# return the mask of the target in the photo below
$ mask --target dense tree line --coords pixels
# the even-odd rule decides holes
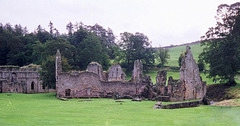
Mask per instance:
[[[49,26],[49,31],[45,30],[39,25],[34,32],[28,32],[27,28],[20,25],[13,26],[10,24],[0,24],[0,65],[15,65],[22,66],[27,65],[31,63],[41,65],[43,69],[41,73],[43,81],[45,86],[49,86],[51,88],[55,88],[55,78],[54,80],[55,74],[55,58],[56,50],[60,49],[63,59],[63,69],[66,71],[70,69],[81,70],[85,70],[88,64],[93,61],[100,63],[103,67],[104,71],[108,69],[110,65],[110,59],[114,63],[118,63],[128,71],[132,71],[133,67],[134,60],[139,59],[143,61],[144,68],[148,69],[154,65],[155,57],[153,49],[149,40],[147,36],[141,33],[136,33],[134,34],[126,32],[120,34],[120,40],[118,41],[115,40],[115,36],[110,28],[105,29],[98,24],[92,26],[81,23],[72,24],[71,22],[66,25],[67,34],[60,34],[58,30],[54,26],[54,25],[51,21],[48,26]]]

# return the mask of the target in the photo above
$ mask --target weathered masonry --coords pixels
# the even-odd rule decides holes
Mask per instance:
[[[17,66],[0,66],[0,93],[35,93],[46,92],[41,83],[40,77],[40,73],[38,71],[39,68],[32,68],[24,67],[26,68],[21,68]]]
[[[69,97],[73,98],[88,97],[109,97],[118,96],[123,97],[127,96],[136,97],[143,97],[151,99],[169,101],[180,101],[196,99],[203,99],[206,93],[206,83],[202,81],[199,72],[199,70],[191,52],[190,47],[187,47],[185,55],[182,60],[180,71],[180,80],[175,80],[171,77],[169,77],[167,86],[166,87],[167,75],[167,71],[159,71],[157,76],[155,85],[152,84],[150,76],[143,76],[143,66],[141,60],[136,60],[134,63],[134,69],[132,74],[132,78],[130,81],[126,81],[126,74],[122,70],[121,65],[114,65],[106,72],[104,72],[101,65],[95,62],[89,64],[86,71],[76,72],[78,71],[68,72],[62,72],[61,59],[61,55],[59,50],[57,51],[56,58],[56,87],[57,97]]]
[[[99,64],[95,62],[90,63],[88,66],[86,71],[76,72],[77,71],[68,73],[66,72],[62,72],[61,61],[61,56],[59,50],[57,51],[56,60],[56,85],[57,97],[69,97],[73,98],[88,97],[113,97],[117,95],[121,97],[127,96],[131,96],[132,97],[141,95],[147,83],[142,80],[143,79],[138,77],[143,75],[133,75],[137,77],[132,81],[126,81],[126,76],[122,69],[119,65],[114,65],[110,68],[108,72],[103,72],[102,66]],[[138,71],[142,71],[142,65],[138,65],[138,67],[134,67],[134,71]],[[137,60],[134,64],[142,64],[141,61]],[[136,74],[141,74],[143,73],[138,73],[136,72]]]
[[[191,51],[189,46],[187,46],[185,55],[182,60],[181,64],[180,73],[180,79],[178,80],[174,80],[171,76],[169,77],[167,86],[166,87],[167,73],[166,71],[159,71],[156,78],[156,85],[153,86],[153,96],[156,96],[158,100],[159,99],[165,101],[180,101],[198,99],[203,99],[206,93],[206,82],[203,82],[200,76],[199,69],[194,59]]]

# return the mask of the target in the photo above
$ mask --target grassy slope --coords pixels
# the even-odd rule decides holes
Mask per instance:
[[[170,59],[168,59],[168,64],[167,62],[166,66],[175,67],[179,67],[178,63],[178,59],[181,53],[186,51],[186,46],[177,46],[179,47],[175,47],[170,49],[169,50]],[[204,47],[199,44],[193,44],[195,45],[190,45],[192,53],[193,53],[194,58],[196,62],[198,61],[198,57],[202,51]],[[171,76],[175,79],[179,79],[180,78],[180,74],[179,71],[169,71],[168,69],[167,73],[168,71],[168,77]],[[157,71],[159,70],[151,70],[147,73],[146,74],[150,75],[152,80],[154,84],[156,83],[156,79]],[[213,83],[212,79],[206,77],[208,76],[203,73],[201,73],[201,76],[204,82],[205,81],[208,83],[206,84],[211,84]]]
[[[169,58],[168,60],[168,64],[167,62],[166,66],[175,67],[179,67],[178,63],[178,59],[181,53],[186,51],[186,46],[180,46],[169,49],[170,60]],[[196,62],[198,62],[198,57],[202,51],[204,47],[199,44],[193,44],[195,45],[190,45],[192,53]],[[151,70],[147,73],[144,74],[150,75],[152,80],[154,84],[156,83],[156,79],[157,71],[161,69],[153,69],[155,70]],[[179,79],[180,78],[180,74],[179,71],[172,71],[168,70],[168,77],[171,76],[175,79]],[[206,76],[203,72],[199,74],[201,74],[202,80],[207,82],[207,85],[212,84],[213,84],[213,80],[211,78],[207,78],[208,75],[206,73]],[[237,83],[240,83],[240,81],[237,79],[235,79]],[[206,65],[207,69],[209,69],[208,66],[207,67]],[[220,83],[218,80],[217,83]]]
[[[178,63],[178,59],[181,53],[186,51],[186,46],[181,46],[177,47],[171,48],[169,50],[170,59],[168,59],[168,64],[167,62],[166,66],[174,66],[178,67],[179,66]],[[194,58],[196,62],[198,61],[198,57],[201,52],[202,52],[203,48],[204,47],[199,45],[201,44],[193,44],[195,45],[190,45],[192,53],[193,53]]]
[[[122,100],[126,101],[120,105],[121,103],[116,102],[112,99],[94,99],[90,102],[78,102],[79,99],[72,99],[68,101],[63,101],[56,99],[55,94],[13,94],[8,97],[6,93],[2,93],[0,96],[1,105],[0,103],[0,126],[13,125],[24,126],[31,125],[79,125],[88,126],[101,125],[105,126],[116,125],[128,125],[132,126],[161,125],[208,125],[215,126],[235,125],[239,125],[240,119],[239,113],[240,109],[239,107],[230,107],[208,106],[202,106],[194,108],[177,109],[167,110],[156,110],[152,108],[156,102],[152,101],[133,102],[129,100]]]

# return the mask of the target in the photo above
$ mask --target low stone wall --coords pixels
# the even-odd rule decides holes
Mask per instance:
[[[162,105],[161,102],[156,103],[154,107],[152,108],[157,109],[171,109],[186,108],[193,107],[197,107],[202,104],[202,100],[198,100],[200,101],[195,101],[185,102],[170,104]]]

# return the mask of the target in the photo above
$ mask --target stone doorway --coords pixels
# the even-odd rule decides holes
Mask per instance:
[[[0,81],[0,93],[2,93],[2,81]]]
[[[70,96],[71,92],[71,89],[65,89],[65,96]]]
[[[34,84],[35,86],[34,80],[31,84],[31,90],[34,90]]]

